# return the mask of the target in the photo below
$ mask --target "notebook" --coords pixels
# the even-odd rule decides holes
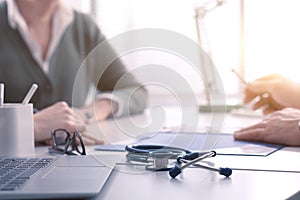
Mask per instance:
[[[0,157],[0,199],[31,199],[68,198],[73,199],[90,197],[99,194],[109,177],[113,169],[112,167],[108,167],[101,163],[97,157],[89,155],[90,156],[68,156],[48,157],[14,158]]]

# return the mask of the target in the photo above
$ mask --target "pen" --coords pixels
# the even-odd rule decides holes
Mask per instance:
[[[23,104],[28,104],[33,95],[38,87],[38,85],[37,84],[33,84],[25,97],[22,103]]]
[[[2,82],[0,85],[0,106],[3,106],[4,100],[4,85]]]
[[[247,83],[243,77],[234,69],[231,69],[232,72],[238,77],[240,81],[246,85]]]

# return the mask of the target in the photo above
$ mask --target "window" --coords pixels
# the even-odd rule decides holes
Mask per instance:
[[[242,86],[239,81],[232,73],[229,69],[233,68],[244,71],[245,78],[249,81],[264,75],[272,73],[281,73],[289,78],[296,79],[298,75],[299,60],[297,56],[300,40],[300,28],[298,28],[297,23],[300,18],[298,1],[288,0],[227,0],[219,7],[207,13],[204,19],[208,44],[209,44],[212,54],[212,58],[222,79],[223,85],[227,96],[231,97],[236,96],[240,99]],[[124,32],[141,28],[159,28],[171,30],[183,35],[198,43],[194,18],[194,8],[205,2],[202,0],[190,0],[186,1],[178,0],[154,0],[150,1],[144,0],[91,0],[89,1],[80,1],[88,8],[108,39]],[[203,99],[203,96],[205,88],[202,82],[197,76],[193,76],[193,71],[189,71],[182,61],[175,58],[170,54],[152,51],[145,51],[132,53],[123,58],[129,68],[133,68],[143,64],[153,62],[160,63],[174,67],[174,69],[188,78],[195,92]],[[170,94],[162,88],[156,86],[149,89],[152,95],[166,96]],[[244,42],[241,38],[241,22],[244,22]],[[242,46],[244,49],[244,63],[240,62]],[[241,8],[244,8],[244,21],[241,21]]]
[[[300,14],[299,10],[300,2],[291,0],[278,0],[274,1],[270,0],[245,0],[245,25],[246,23],[245,32],[245,44],[246,54],[245,67],[246,77],[248,80],[252,80],[260,76],[272,73],[280,73],[292,79],[297,80],[299,72],[300,61],[298,58],[300,43],[300,29],[298,25]]]

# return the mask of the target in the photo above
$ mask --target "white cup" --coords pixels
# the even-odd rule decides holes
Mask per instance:
[[[0,108],[0,156],[19,156],[17,157],[23,156],[34,155],[34,137],[33,114],[33,104],[4,104]]]

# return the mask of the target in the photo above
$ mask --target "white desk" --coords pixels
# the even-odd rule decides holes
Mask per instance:
[[[233,199],[242,200],[264,200],[268,199],[277,200],[282,200],[287,198],[300,189],[299,183],[300,173],[294,173],[267,172],[259,171],[235,171],[231,178],[224,178],[215,173],[197,169],[187,169],[183,175],[175,179],[170,179],[167,173],[163,172],[140,174],[131,174],[117,171],[113,173],[105,187],[98,197],[93,198],[96,199],[141,199],[145,200],[162,199],[180,199],[191,200],[195,199],[216,200],[235,200]]]
[[[116,199],[152,199],[194,199],[217,200],[223,199],[238,200],[256,200],[265,199],[279,200],[286,199],[295,193],[300,190],[299,179],[300,181],[300,148],[286,147],[266,157],[248,156],[219,156],[209,159],[209,161],[220,167],[230,167],[234,168],[231,178],[225,178],[217,173],[201,169],[191,168],[184,170],[182,174],[174,179],[170,178],[167,172],[153,172],[145,171],[143,166],[136,166],[117,164],[112,174],[107,183],[99,195],[91,199],[115,200]],[[152,130],[156,130],[161,124],[146,126],[151,118],[146,115],[142,116],[137,116],[130,119],[120,119],[117,124],[115,121],[105,122],[100,125],[91,126],[90,130],[95,132],[93,134],[105,137],[106,141],[111,142],[134,139],[140,134],[148,133]],[[236,116],[228,114],[223,122],[222,131],[230,134],[233,130],[256,122],[261,120],[257,118]],[[100,160],[110,166],[115,162],[125,162],[125,153],[105,152],[95,151],[94,147],[90,146],[87,151],[91,154],[101,155]],[[171,109],[163,126],[167,126],[176,127],[178,120],[177,111]],[[197,130],[206,130],[210,123],[211,115],[206,113],[200,115],[200,125]],[[45,154],[45,147],[36,148],[37,154]],[[129,121],[133,124],[138,124],[138,128],[127,127],[126,125]],[[186,125],[185,129],[190,128]],[[144,133],[140,130],[146,130]],[[143,129],[143,126],[148,128]]]
[[[163,110],[159,108],[148,111],[143,115],[139,115],[128,118],[123,118],[116,120],[107,121],[89,126],[89,131],[96,136],[104,138],[108,143],[126,140],[135,139],[136,137],[147,136],[148,132],[150,137],[154,133],[161,131],[173,129],[175,131],[191,132],[207,132],[212,126],[212,131],[231,134],[235,130],[260,121],[260,118],[256,117],[243,116],[239,115],[228,115],[217,113],[214,114],[210,113],[201,113],[199,116],[198,108],[192,107],[184,108],[184,110],[176,107],[168,107]]]

